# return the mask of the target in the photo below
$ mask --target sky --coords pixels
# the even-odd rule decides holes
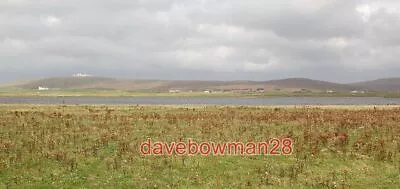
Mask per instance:
[[[400,76],[400,64],[398,55],[400,55],[400,1],[395,0],[227,0],[0,0],[0,82],[59,76],[70,76],[80,72],[99,76],[140,79],[185,80],[264,80],[301,77],[342,83]]]

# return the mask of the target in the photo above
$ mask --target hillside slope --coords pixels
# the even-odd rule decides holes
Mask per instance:
[[[292,78],[279,80],[263,81],[204,81],[182,80],[178,81],[146,80],[136,80],[120,79],[100,77],[59,77],[57,78],[49,78],[26,82],[22,84],[14,85],[17,87],[27,89],[35,89],[41,86],[50,88],[69,89],[104,89],[127,90],[140,90],[163,91],[168,91],[169,89],[188,90],[196,91],[197,90],[238,90],[262,88],[268,90],[273,90],[277,88],[285,90],[296,90],[301,89],[325,91],[325,90],[344,91],[356,90],[364,87],[357,85],[353,86],[303,78]]]
[[[298,88],[309,89],[320,90],[327,91],[325,90],[344,91],[348,91],[360,89],[363,87],[356,86],[352,86],[344,84],[340,84],[331,82],[316,80],[309,79],[305,78],[289,78],[287,79],[275,80],[267,81],[266,84],[275,86],[283,88]]]
[[[351,84],[351,85],[359,87],[364,88],[371,91],[377,91],[381,92],[388,91],[394,92],[396,91],[400,91],[400,78],[383,78],[385,79],[380,79],[369,81],[354,83]]]

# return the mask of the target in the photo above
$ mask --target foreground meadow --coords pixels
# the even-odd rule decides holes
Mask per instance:
[[[201,107],[133,106],[62,106],[0,105],[0,188],[397,188],[400,184],[400,107],[347,108],[339,107],[324,108],[316,107],[221,107],[217,106]],[[286,156],[269,156],[265,155],[249,156],[240,155],[232,156],[180,156],[176,155],[146,156],[140,154],[140,146],[148,137],[155,141],[175,142],[190,138],[196,141],[230,142],[267,141],[271,138],[282,138],[287,137],[293,140],[293,154]]]

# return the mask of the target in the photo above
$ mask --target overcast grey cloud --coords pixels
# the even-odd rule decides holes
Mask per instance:
[[[78,72],[86,72],[94,75],[140,79],[193,79],[216,80],[265,80],[292,77],[305,77],[331,81],[348,82],[387,77],[396,77],[400,71],[400,64],[396,55],[400,54],[400,2],[393,0],[253,0],[246,1],[238,0],[83,0],[2,0],[0,6],[0,78],[2,82],[29,78],[59,76],[68,76]]]

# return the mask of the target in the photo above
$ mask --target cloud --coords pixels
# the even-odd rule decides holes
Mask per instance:
[[[47,16],[43,18],[42,19],[42,23],[49,27],[53,27],[59,24],[60,24],[61,20],[58,18],[54,16]]]
[[[43,77],[61,75],[71,75],[76,72],[86,72],[98,75],[134,78],[179,79],[265,80],[289,77],[304,77],[343,82],[368,79],[379,77],[396,76],[400,68],[396,55],[400,53],[400,3],[393,0],[374,1],[370,0],[359,1],[321,0],[287,0],[279,1],[253,0],[249,1],[235,0],[195,0],[191,1],[177,0],[134,0],[130,1],[116,0],[40,0],[36,1],[24,0],[0,1],[0,80],[11,80],[29,77]]]

